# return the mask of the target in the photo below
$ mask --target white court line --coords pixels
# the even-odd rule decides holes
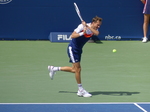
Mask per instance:
[[[111,102],[107,103],[109,102],[98,103],[94,102],[96,103],[93,102],[89,103],[91,102],[87,103],[0,103],[0,105],[4,104],[3,105],[7,104],[5,105],[10,104],[8,105],[13,104],[14,105],[15,104],[19,105],[18,104],[24,105],[25,104],[30,104],[28,105],[33,104],[57,104],[55,105],[60,104],[134,104],[134,105],[138,103],[139,104],[150,104],[150,102],[135,102],[137,103],[131,102],[124,102],[126,103],[120,102]]]
[[[147,111],[140,106],[136,103],[134,103],[134,105],[141,109],[143,112],[149,112]]]

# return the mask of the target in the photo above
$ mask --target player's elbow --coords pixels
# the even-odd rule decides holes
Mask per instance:
[[[80,35],[76,33],[72,33],[71,36],[71,38],[78,38],[79,36]]]
[[[78,38],[76,36],[72,35],[69,37],[74,38]]]
[[[95,33],[93,34],[97,36],[99,35],[99,32],[97,32]]]
[[[98,36],[99,35],[99,31],[95,31],[94,34],[94,35]]]

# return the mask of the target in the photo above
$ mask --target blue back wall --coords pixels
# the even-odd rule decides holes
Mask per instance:
[[[38,39],[44,39],[42,40],[48,39],[48,36],[50,32],[72,32],[80,22],[80,21],[75,11],[73,4],[73,2],[76,2],[79,7],[81,14],[83,18],[86,22],[91,22],[91,20],[95,15],[99,16],[103,18],[103,23],[100,29],[99,29],[101,33],[99,37],[99,38],[103,40],[107,35],[114,36],[123,36],[131,38],[141,38],[142,36],[142,32],[143,16],[142,12],[143,8],[143,4],[138,0],[83,0],[12,0],[10,3],[6,4],[0,4],[0,39],[27,39],[31,40]]]

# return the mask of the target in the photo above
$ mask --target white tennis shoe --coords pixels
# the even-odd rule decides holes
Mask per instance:
[[[51,79],[52,81],[54,77],[54,74],[56,74],[56,71],[53,70],[54,66],[48,66],[49,74],[49,75]]]
[[[147,36],[146,38],[145,36],[142,41],[144,43],[146,43],[148,40]]]
[[[85,90],[84,89],[82,90],[78,90],[78,91],[77,95],[81,97],[91,97],[92,95]]]

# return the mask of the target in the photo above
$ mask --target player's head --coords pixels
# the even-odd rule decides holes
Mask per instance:
[[[102,18],[101,18],[97,16],[95,16],[92,20],[92,26],[94,29],[98,29],[102,23]]]

